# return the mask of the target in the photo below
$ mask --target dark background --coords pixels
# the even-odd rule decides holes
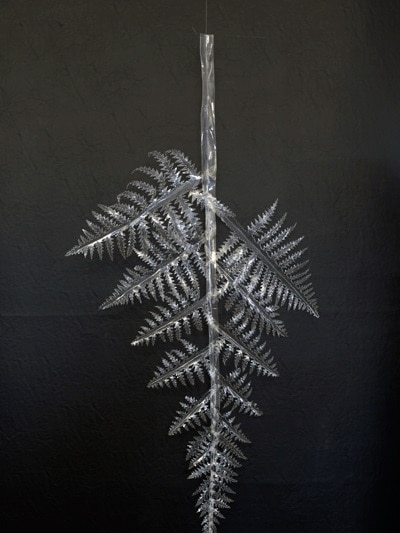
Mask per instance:
[[[123,270],[123,261],[85,261],[80,257],[65,258],[96,203],[110,204],[130,179],[130,170],[147,162],[147,152],[177,147],[200,163],[199,112],[201,94],[198,33],[204,31],[204,1],[183,0],[36,0],[0,0],[1,203],[1,311],[0,434],[1,524],[4,532],[41,526],[42,531],[200,532],[191,494],[198,484],[186,479],[185,447],[189,436],[167,437],[167,430],[185,390],[148,390],[146,386],[160,357],[160,349],[136,350],[130,346],[145,310],[124,307],[101,312],[96,308],[113,289]],[[319,321],[304,313],[288,313],[285,318],[290,337],[271,343],[282,375],[278,380],[255,379],[253,397],[264,410],[263,418],[242,420],[252,444],[244,450],[248,458],[240,472],[235,503],[220,527],[220,532],[319,533],[397,531],[399,526],[399,360],[397,355],[399,299],[398,227],[400,193],[400,3],[380,0],[209,0],[208,33],[214,33],[217,88],[218,194],[245,225],[276,198],[306,238],[321,315]]]

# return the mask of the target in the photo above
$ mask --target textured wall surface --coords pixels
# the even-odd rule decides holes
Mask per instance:
[[[152,391],[145,388],[159,357],[156,349],[138,350],[130,346],[145,310],[122,307],[102,312],[96,309],[120,278],[123,264],[64,257],[96,203],[110,204],[130,179],[130,170],[147,162],[147,152],[177,147],[199,162],[200,71],[197,33],[204,30],[204,1],[185,0],[1,0],[0,14],[1,340],[0,393],[0,511],[3,530],[79,531],[153,533],[200,532],[191,493],[197,485],[186,479],[185,448],[188,436],[167,437],[167,430],[183,390]],[[398,523],[399,471],[397,467],[400,363],[397,355],[399,304],[400,99],[400,5],[397,1],[365,0],[209,0],[209,32],[215,35],[218,161],[218,197],[233,208],[244,225],[278,196],[282,212],[287,211],[306,238],[321,315],[318,321],[303,313],[287,314],[288,338],[271,343],[282,377],[256,380],[253,397],[264,410],[263,418],[242,421],[252,443],[244,450],[248,458],[240,472],[236,499],[220,532],[284,533],[377,532],[388,518]]]

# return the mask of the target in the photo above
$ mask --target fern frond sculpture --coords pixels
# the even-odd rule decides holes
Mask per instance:
[[[197,431],[187,447],[190,477],[201,480],[196,495],[204,533],[214,533],[225,509],[230,506],[234,492],[230,486],[236,482],[237,469],[245,458],[240,446],[249,442],[236,419],[237,412],[259,417],[263,412],[251,398],[251,375],[254,371],[265,376],[278,377],[278,371],[266,341],[267,335],[286,336],[286,330],[279,313],[283,309],[304,310],[317,317],[318,312],[304,250],[299,247],[302,239],[290,237],[295,227],[285,225],[286,216],[276,219],[277,201],[245,229],[239,223],[232,212],[215,198],[216,161],[214,110],[213,37],[209,35],[201,35],[201,50],[203,88],[202,119],[202,173],[181,151],[151,152],[157,167],[141,167],[137,170],[144,178],[132,181],[111,207],[100,205],[75,246],[67,255],[80,254],[93,258],[96,253],[102,259],[105,250],[112,259],[117,250],[125,259],[134,253],[141,262],[128,269],[112,294],[101,304],[101,309],[153,299],[159,302],[131,344],[135,346],[161,341],[180,343],[166,352],[149,383],[148,387],[194,386],[197,380],[208,386],[203,396],[184,396],[168,434],[173,435],[193,428]],[[207,345],[197,346],[187,339],[195,329],[208,333]],[[218,248],[216,239],[217,219],[229,229],[229,235]]]

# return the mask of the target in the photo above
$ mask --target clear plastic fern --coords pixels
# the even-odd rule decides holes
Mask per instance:
[[[180,348],[172,347],[164,356],[148,386],[152,387],[195,385],[196,380],[207,384],[207,391],[201,397],[186,395],[169,430],[170,436],[194,428],[197,432],[186,448],[191,477],[202,480],[195,493],[204,533],[214,533],[225,509],[229,508],[234,492],[230,486],[236,481],[237,470],[245,457],[239,445],[249,442],[236,419],[237,413],[259,416],[263,413],[251,397],[251,376],[253,372],[273,377],[279,374],[266,342],[267,335],[286,336],[286,330],[279,314],[282,308],[304,310],[317,317],[317,306],[303,249],[298,248],[302,238],[292,239],[293,227],[285,224],[286,215],[276,220],[277,201],[245,229],[240,225],[231,211],[215,198],[216,158],[214,98],[213,35],[200,35],[203,85],[202,120],[202,173],[198,172],[190,160],[181,151],[151,152],[157,167],[141,167],[136,170],[146,178],[132,181],[111,207],[100,205],[75,246],[67,255],[82,254],[91,258],[96,254],[101,258],[106,251],[111,258],[118,251],[125,259],[134,254],[141,262],[128,269],[112,294],[102,305],[101,309],[153,299],[159,302],[140,330],[132,345],[136,346],[162,341],[179,342]],[[209,333],[206,346],[197,346],[188,339],[195,329]],[[216,239],[217,219],[231,232],[218,248]]]

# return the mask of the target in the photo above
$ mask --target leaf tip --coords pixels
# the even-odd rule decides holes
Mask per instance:
[[[65,253],[65,257],[71,256],[76,254],[77,253],[75,245],[74,247],[70,249],[70,250]]]

